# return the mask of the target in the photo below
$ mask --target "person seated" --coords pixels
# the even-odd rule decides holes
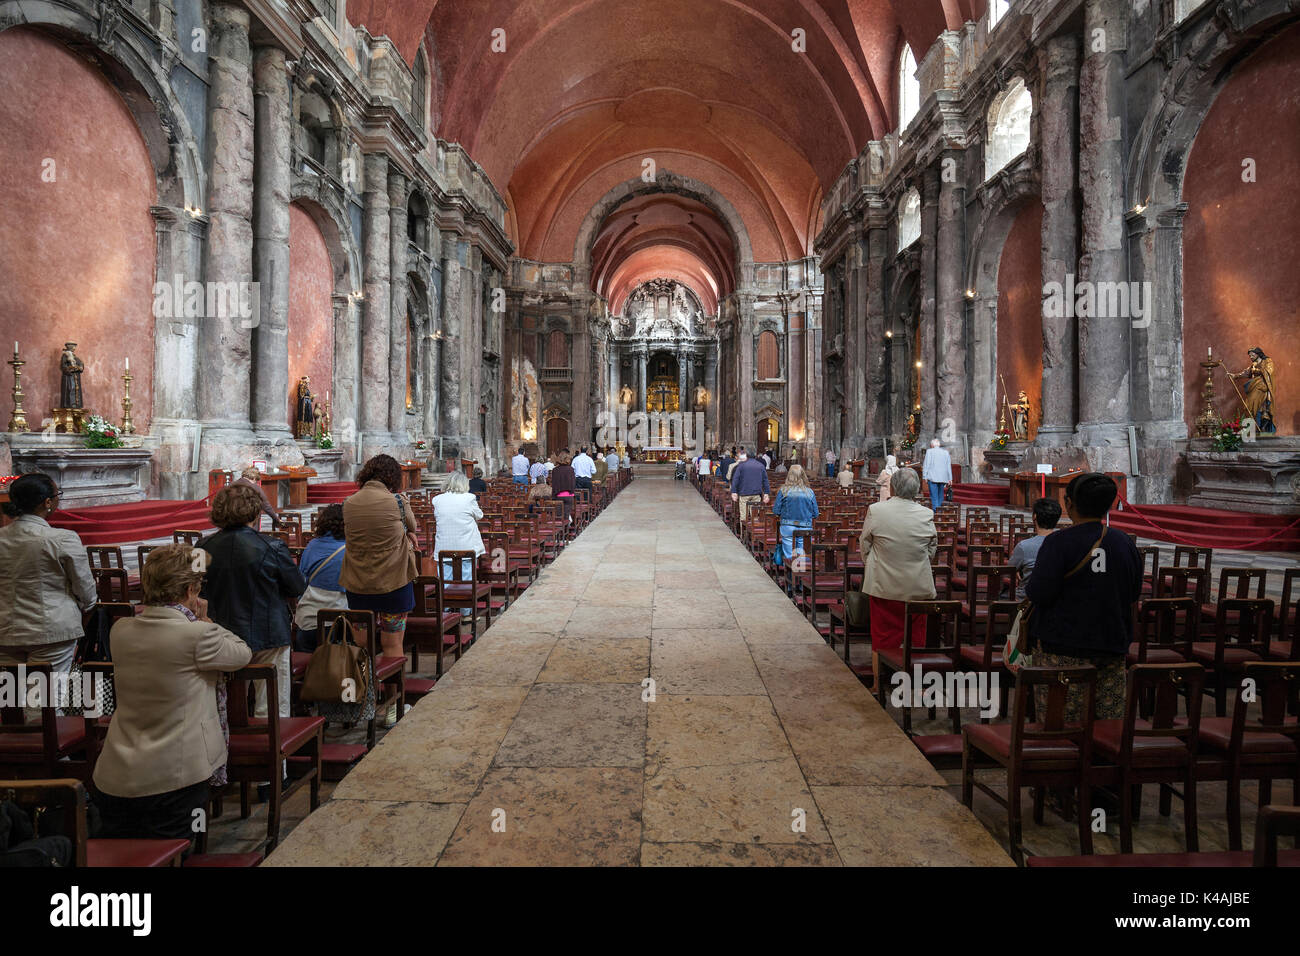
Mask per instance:
[[[225,771],[228,741],[218,710],[218,686],[223,672],[237,671],[249,663],[254,653],[242,638],[208,618],[206,602],[199,596],[204,573],[195,570],[193,547],[174,543],[151,550],[140,572],[143,607],[140,615],[117,620],[110,634],[114,667],[115,711],[93,772],[94,800],[102,815],[102,838],[191,839],[197,811],[207,809],[210,778]]]
[[[536,484],[529,487],[528,498],[530,502],[530,512],[535,510],[531,503],[536,500],[543,499],[550,500],[553,496],[553,490],[547,480],[546,476],[542,476]]]
[[[839,487],[846,492],[852,489],[855,481],[855,477],[852,469],[847,460],[843,465],[837,477]]]
[[[1036,536],[1018,542],[1014,548],[1008,563],[1017,570],[1017,600],[1025,600],[1025,587],[1032,574],[1038,553],[1046,537],[1056,528],[1063,510],[1056,501],[1042,497],[1032,504],[1032,520]]]
[[[300,598],[307,584],[283,541],[258,533],[263,502],[254,489],[238,482],[221,489],[213,500],[210,519],[220,530],[199,543],[208,556],[202,595],[207,602],[210,616],[218,624],[241,637],[255,653],[254,663],[276,666],[279,715],[289,716],[291,669],[290,663],[291,623],[287,600]],[[266,694],[258,693],[254,716],[267,716]]]
[[[487,492],[488,488],[487,484],[481,475],[481,471],[475,462],[472,476],[468,480],[468,491],[475,495],[476,501],[478,496]]]
[[[339,580],[345,557],[345,529],[342,504],[330,504],[323,509],[317,521],[314,535],[303,550],[299,560],[299,569],[306,581],[307,587],[298,601],[294,618],[295,630],[292,649],[302,652],[313,652],[318,644],[317,625],[319,611],[330,609],[347,610],[348,604],[347,595]]]

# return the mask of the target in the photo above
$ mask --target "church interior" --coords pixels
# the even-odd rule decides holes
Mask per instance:
[[[519,866],[1300,867],[1300,403],[1295,398],[1300,289],[1300,6],[1283,0],[0,0],[0,345],[0,416],[0,741],[0,798],[67,810],[67,866]],[[69,697],[5,694],[61,675]],[[197,641],[195,655],[135,652],[146,632],[159,648]]]

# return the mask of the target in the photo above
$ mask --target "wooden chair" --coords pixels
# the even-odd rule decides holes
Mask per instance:
[[[1205,568],[1168,566],[1159,568],[1156,576],[1155,597],[1193,597],[1199,605],[1204,603],[1199,597],[1206,581],[1207,573]]]
[[[796,605],[825,638],[833,643],[833,628],[829,621],[824,626],[818,623],[818,613],[828,612],[832,605],[843,604],[849,585],[847,560],[848,547],[842,544],[814,543],[807,548],[807,568],[804,572],[794,571],[794,585],[796,589]]]
[[[374,611],[352,609],[320,609],[317,614],[317,632],[322,642],[329,633],[335,620],[341,617],[348,621],[354,628],[362,631],[367,651],[371,658],[372,675],[376,685],[376,701],[375,716],[367,722],[367,749],[373,749],[377,741],[377,725],[389,708],[396,705],[397,719],[401,720],[404,710],[406,657],[382,657],[382,645],[380,641]]]
[[[182,543],[187,544],[193,547],[197,546],[204,536],[202,531],[196,530],[178,529],[173,532],[173,543]]]
[[[877,698],[882,707],[886,707],[890,696],[887,673],[903,673],[908,678],[905,687],[911,687],[919,676],[923,681],[927,673],[937,672],[943,677],[958,670],[960,618],[960,601],[921,601],[906,602],[904,610],[904,631],[902,647],[896,648],[882,648],[876,652],[880,670],[876,677]],[[960,732],[960,715],[954,697],[948,708],[954,734]],[[903,729],[910,737],[912,703],[903,707]],[[913,620],[916,616],[924,616],[924,634],[915,635]],[[914,695],[919,696],[922,687],[912,687]]]
[[[1140,602],[1137,608],[1136,640],[1131,644],[1127,653],[1127,664],[1176,664],[1192,661],[1192,644],[1199,638],[1201,610],[1193,596],[1172,598],[1148,598]]]
[[[14,706],[0,706],[0,779],[31,778],[53,778],[72,775],[88,779],[90,770],[84,722],[81,717],[61,717],[56,711],[64,704],[56,698],[60,689],[53,677],[53,669],[46,663],[0,664],[0,680],[21,691],[21,699],[13,701]],[[25,709],[39,710],[39,718],[34,722],[28,721]],[[29,696],[29,687],[40,688],[39,695]]]
[[[1221,757],[1221,763],[1207,772],[1206,761],[1201,760],[1200,779],[1227,779],[1227,812],[1230,850],[1241,850],[1241,827],[1240,786],[1243,780],[1259,780],[1259,806],[1270,804],[1272,780],[1280,779],[1293,781],[1293,802],[1300,800],[1300,718],[1291,715],[1300,714],[1300,662],[1249,662],[1244,665],[1236,691],[1231,719],[1220,716],[1202,718],[1199,729],[1199,742],[1203,752]],[[1247,700],[1247,681],[1255,701],[1253,705]],[[1259,714],[1252,720],[1251,710]]]
[[[1196,597],[1201,604],[1209,604],[1210,576],[1212,572],[1213,554],[1213,549],[1208,547],[1197,547],[1182,545],[1177,545],[1174,550],[1173,561],[1173,567],[1180,567],[1203,568],[1205,573],[1199,580],[1200,589]]]
[[[1010,689],[1015,681],[1015,675],[1005,666],[1003,650],[1020,605],[1014,600],[993,600],[988,603],[980,630],[983,636],[982,642],[967,642],[962,644],[959,650],[959,659],[963,670],[988,675],[989,685],[999,687],[999,713],[1007,714]]]
[[[1168,816],[1174,784],[1182,784],[1185,842],[1188,853],[1199,850],[1197,826],[1197,759],[1204,669],[1196,663],[1154,664],[1136,664],[1128,670],[1125,715],[1122,719],[1097,720],[1093,727],[1093,785],[1117,786],[1120,811],[1121,853],[1133,853],[1132,832],[1134,806],[1141,807],[1141,785],[1154,782],[1160,786],[1160,813]],[[1180,698],[1188,700],[1186,718],[1179,718]],[[1150,701],[1145,719],[1138,718],[1142,701]]]
[[[250,665],[233,674],[229,687],[228,710],[230,737],[227,766],[229,781],[241,784],[241,817],[246,819],[250,813],[250,784],[269,783],[268,814],[266,851],[272,850],[278,844],[282,803],[305,785],[310,785],[310,809],[318,808],[324,721],[321,717],[281,717],[278,712],[277,669],[271,665]],[[249,686],[252,681],[264,681],[269,702],[267,718],[251,717]],[[290,759],[299,756],[310,757],[307,769],[302,775],[291,780],[287,789],[283,788],[282,769]]]
[[[130,591],[128,575],[124,569],[113,567],[92,567],[92,574],[95,580],[99,602],[130,603]]]
[[[508,554],[508,539],[506,533],[489,531],[481,534],[486,551],[478,558],[480,578],[490,586],[489,602],[492,613],[501,613],[508,607],[511,600],[519,592],[519,574],[522,569],[520,560],[511,560]]]
[[[286,544],[292,546],[303,547],[306,543],[303,539],[302,515],[294,512],[281,512],[279,516],[279,530],[287,533],[290,537]]]
[[[471,642],[477,639],[479,610],[486,609],[486,626],[490,627],[492,614],[491,599],[491,585],[481,580],[476,553],[471,550],[445,550],[437,553],[437,569],[444,582],[443,592],[444,604],[447,609],[470,610]]]
[[[1007,809],[1010,854],[1017,864],[1023,866],[1021,788],[1038,787],[1034,808],[1036,822],[1042,819],[1042,789],[1046,787],[1070,787],[1076,789],[1080,851],[1087,856],[1092,854],[1091,813],[1091,746],[1095,709],[1097,670],[1091,666],[1067,668],[1025,667],[1018,672],[1011,723],[967,725],[963,730],[962,803],[970,809],[976,787]],[[975,769],[1000,766],[1007,770],[1006,799],[974,778]],[[1084,693],[1081,723],[1066,724],[1064,714],[1069,693]],[[1041,686],[1046,692],[1046,707],[1038,723],[1027,722],[1033,691]]]
[[[960,602],[961,618],[967,642],[974,642],[975,637],[988,613],[988,607],[992,602],[1007,599],[1014,600],[1016,593],[1016,569],[1009,565],[972,565],[968,571],[969,583],[965,599]]]
[[[1142,581],[1141,594],[1145,596],[1154,594],[1156,577],[1159,569],[1160,552],[1157,546],[1139,546],[1137,550],[1142,564]]]
[[[1212,622],[1217,618],[1217,603],[1228,598],[1246,598],[1265,599],[1266,593],[1267,571],[1262,568],[1226,567],[1219,570],[1219,582],[1216,600],[1203,605],[1202,609],[1203,621]]]
[[[1215,638],[1213,642],[1197,641],[1192,644],[1192,659],[1209,669],[1214,685],[1217,718],[1225,717],[1227,692],[1230,683],[1239,682],[1247,664],[1264,660],[1267,653],[1272,628],[1273,604],[1271,600],[1245,599],[1232,598],[1218,602],[1215,624]]]
[[[445,672],[444,655],[446,650],[451,649],[455,660],[460,660],[466,640],[462,625],[462,615],[457,611],[444,608],[442,593],[443,582],[438,575],[422,575],[414,581],[415,607],[408,616],[406,636],[410,644],[413,671],[419,671],[420,652],[431,648],[436,656],[436,677],[441,678]]]

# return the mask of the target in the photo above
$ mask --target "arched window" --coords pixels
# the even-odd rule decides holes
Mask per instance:
[[[773,380],[780,378],[780,361],[777,336],[772,330],[765,330],[758,335],[756,368],[758,380]]]
[[[301,155],[308,158],[324,171],[332,175],[336,173],[338,158],[337,130],[330,106],[318,85],[300,95],[299,104],[299,150]]]
[[[567,336],[563,330],[555,330],[550,333],[547,340],[545,368],[569,368],[569,360]]]
[[[921,237],[920,194],[914,186],[900,201],[898,217],[898,247],[897,251],[901,252]]]
[[[1005,167],[1029,147],[1033,104],[1032,95],[1021,78],[1017,78],[1003,94],[995,98],[989,109],[987,117],[987,139],[985,153],[986,179]]]
[[[428,72],[427,61],[422,51],[417,54],[413,74],[411,112],[418,127],[422,129],[425,127],[426,105],[428,90]]]
[[[1009,11],[1010,4],[1009,0],[990,0],[988,7],[988,30],[991,31],[1002,21]]]
[[[413,191],[408,202],[408,240],[422,250],[428,251],[427,241],[428,229],[428,205],[421,193],[417,191]]]
[[[918,67],[910,47],[904,42],[900,63],[898,79],[899,103],[899,129],[900,133],[906,129],[919,110],[920,104],[920,84],[917,75]]]

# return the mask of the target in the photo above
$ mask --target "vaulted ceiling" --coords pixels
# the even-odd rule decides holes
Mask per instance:
[[[810,253],[824,193],[868,140],[881,137],[896,125],[895,76],[900,44],[906,41],[920,59],[940,33],[982,15],[986,0],[348,0],[348,19],[392,40],[410,63],[423,41],[432,66],[432,113],[438,136],[461,143],[508,199],[511,237],[521,257],[563,263],[591,255],[593,288],[616,304],[643,279],[663,274],[690,286],[707,306],[735,288],[736,243],[716,206],[665,194],[638,197],[614,209],[597,232],[593,250],[575,249],[583,221],[604,196],[652,168],[703,183],[735,209],[757,261],[794,260]],[[804,50],[795,51],[795,30],[802,30]]]

